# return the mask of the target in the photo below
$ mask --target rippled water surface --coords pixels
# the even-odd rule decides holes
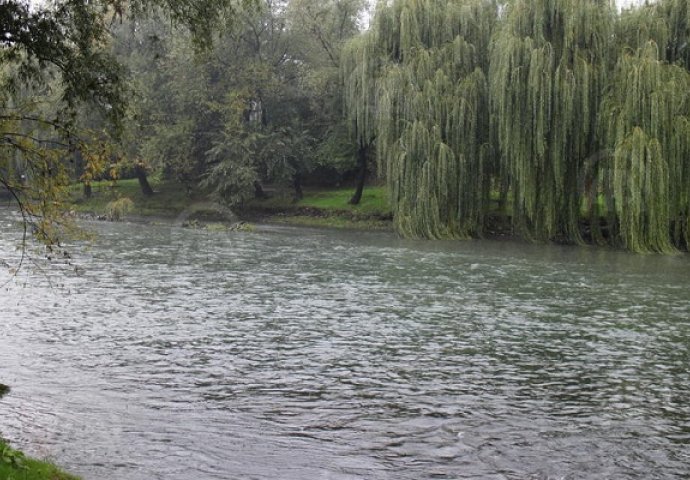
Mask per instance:
[[[690,260],[686,257],[636,256],[618,252],[503,242],[406,242],[389,235],[263,227],[252,233],[208,232],[131,224],[89,225],[100,235],[91,248],[76,254],[77,272],[57,275],[28,267],[0,290],[0,382],[12,385],[12,393],[0,401],[0,433],[31,454],[50,458],[88,480],[291,479],[686,479],[690,470]],[[6,213],[0,213],[0,258],[16,257],[17,231]],[[3,266],[0,284],[9,279]]]

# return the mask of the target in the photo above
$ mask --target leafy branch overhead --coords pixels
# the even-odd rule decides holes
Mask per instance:
[[[62,87],[61,96],[65,108],[61,109],[60,114],[73,114],[79,102],[92,102],[117,121],[121,119],[124,111],[125,99],[121,68],[104,48],[107,37],[106,21],[108,16],[104,6],[88,2],[69,2],[59,3],[54,6],[34,9],[27,2],[5,1],[0,6],[0,41],[2,45],[0,60],[4,68],[3,82],[10,91],[16,92],[23,87],[45,85],[49,79],[58,78]]]
[[[130,2],[119,0],[59,0],[42,3],[23,0],[0,0],[0,183],[19,203],[24,219],[41,238],[49,243],[59,241],[60,207],[64,199],[65,188],[70,181],[69,166],[76,161],[83,163],[84,179],[88,182],[103,169],[103,154],[90,155],[99,149],[87,142],[88,137],[107,137],[114,141],[121,136],[131,106],[132,90],[126,70],[113,54],[111,29],[125,18],[143,18],[159,9],[165,9],[174,24],[190,32],[190,39],[199,51],[211,46],[212,32],[222,24],[232,23],[238,9],[256,4],[255,0],[194,0],[141,0]],[[102,134],[88,134],[84,128],[84,117],[100,118]]]

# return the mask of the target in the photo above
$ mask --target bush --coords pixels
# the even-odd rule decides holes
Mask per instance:
[[[132,211],[134,204],[130,198],[124,197],[108,203],[106,207],[106,216],[109,221],[121,221],[126,214]]]

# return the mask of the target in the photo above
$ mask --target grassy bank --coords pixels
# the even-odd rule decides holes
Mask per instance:
[[[71,190],[72,208],[75,212],[106,216],[108,204],[121,198],[129,198],[134,204],[131,214],[141,216],[164,217],[175,217],[185,210],[188,206],[204,199],[199,195],[188,195],[185,187],[177,183],[151,181],[152,185],[156,193],[152,196],[148,197],[143,194],[136,179],[121,180],[113,184],[109,182],[95,182],[92,187],[93,192],[91,198],[85,199],[81,185],[74,185]]]
[[[0,479],[5,480],[78,480],[76,476],[69,475],[50,463],[36,460],[26,457],[21,453],[8,446],[4,441],[0,440]]]
[[[78,480],[76,477],[63,472],[55,466],[47,462],[40,461],[26,457],[20,452],[10,447],[5,441],[0,438],[0,480]],[[6,385],[0,384],[0,399],[11,390]]]
[[[258,217],[267,222],[293,224],[311,226],[323,226],[341,228],[376,230],[388,230],[392,228],[392,216],[385,187],[371,186],[365,189],[359,205],[352,205],[348,203],[353,193],[354,188],[322,189],[305,189],[303,199],[294,202],[290,192],[282,193],[275,193],[267,199],[254,199],[243,208],[242,213],[250,217]]]
[[[354,188],[322,189],[305,189],[304,198],[295,202],[290,191],[268,190],[269,196],[265,199],[254,199],[235,211],[242,218],[273,223],[283,223],[299,225],[365,229],[391,229],[391,212],[384,187],[367,187],[359,205],[350,205],[348,202],[353,193]],[[214,215],[221,215],[218,210],[206,205],[211,203],[205,194],[197,192],[188,192],[184,186],[173,182],[151,182],[156,193],[150,197],[143,196],[136,180],[120,180],[114,186],[109,182],[98,182],[93,185],[93,194],[91,198],[85,199],[80,185],[76,185],[71,189],[72,203],[72,210],[81,214],[92,214],[98,216],[107,216],[109,203],[122,198],[128,198],[133,202],[129,215],[144,217],[178,218],[191,212],[212,222]]]

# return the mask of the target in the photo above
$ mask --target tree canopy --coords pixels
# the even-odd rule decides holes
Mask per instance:
[[[213,49],[195,53],[186,37],[173,34],[165,25],[165,21],[125,22],[115,33],[117,56],[130,72],[133,85],[138,95],[127,130],[129,154],[146,162],[151,170],[182,182],[190,189],[211,190],[219,200],[236,205],[262,192],[262,182],[270,182],[280,187],[290,185],[299,197],[302,178],[319,168],[336,171],[349,168],[348,153],[337,152],[342,129],[339,73],[340,53],[343,43],[358,32],[357,21],[362,2],[358,0],[335,0],[331,1],[260,2],[255,9],[243,11],[230,28],[218,29]]]
[[[690,0],[663,0],[618,12],[610,0],[395,0],[379,2],[369,30],[360,33],[358,20],[364,0],[201,0],[56,0],[40,7],[22,0],[0,0],[0,181],[22,203],[24,216],[46,242],[55,241],[62,187],[78,178],[87,186],[122,157],[119,168],[135,172],[145,188],[147,170],[175,178],[191,188],[211,189],[222,202],[239,203],[262,192],[262,182],[291,185],[299,198],[303,178],[318,168],[354,171],[356,157],[359,189],[351,201],[358,201],[371,154],[376,156],[377,170],[386,177],[396,228],[404,236],[423,238],[462,238],[484,236],[500,218],[515,234],[531,240],[605,244],[641,252],[671,252],[688,249],[690,201]]]

